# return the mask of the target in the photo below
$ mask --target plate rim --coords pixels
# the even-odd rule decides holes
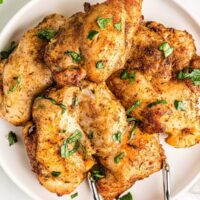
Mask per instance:
[[[4,172],[15,185],[22,191],[31,198],[39,200],[42,200],[39,196],[34,194],[30,189],[20,182],[18,178],[12,175],[11,175],[10,171],[6,169],[6,166],[2,163],[5,163],[1,160],[1,156],[0,158],[0,166]],[[30,7],[35,6],[33,5],[40,1],[41,0],[32,0],[28,2],[17,11],[15,15],[13,15],[3,28],[1,32],[0,33],[0,38],[4,37],[4,36],[8,29],[10,29],[10,28],[15,20],[17,18],[25,12]],[[199,17],[184,6],[180,1],[176,0],[166,0],[170,3],[174,4],[187,14],[200,29],[200,17]],[[176,195],[172,197],[172,200],[174,200],[180,197],[184,192],[188,191],[191,187],[200,177],[200,172],[186,185],[188,186],[183,187]],[[1,49],[1,44],[0,46],[0,51]]]

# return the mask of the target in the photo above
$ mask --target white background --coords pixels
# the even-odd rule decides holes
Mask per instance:
[[[0,200],[31,200],[28,196],[21,191],[7,176],[0,167]],[[3,0],[5,1],[3,5],[0,5],[0,32],[4,26],[8,21],[23,5],[29,1],[30,0]],[[199,181],[186,193],[182,195],[182,196],[179,200],[200,200],[200,181]],[[186,8],[192,10],[193,13],[198,16],[200,21],[200,0],[176,0],[181,2]]]

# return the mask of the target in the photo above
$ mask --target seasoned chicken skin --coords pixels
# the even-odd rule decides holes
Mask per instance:
[[[39,38],[38,35],[39,32],[46,29],[52,29],[57,31],[60,26],[64,24],[65,18],[60,15],[54,14],[47,17],[35,28],[29,31],[23,36],[14,52],[12,54],[8,59],[4,66],[3,77],[3,114],[4,118],[10,122],[15,125],[22,125],[30,118],[31,114],[31,108],[33,99],[40,93],[46,89],[53,83],[52,76],[50,71],[44,62],[43,58],[45,46],[47,45],[47,41]]]
[[[128,59],[127,66],[131,67],[140,68],[147,76],[148,74],[148,79],[160,82],[166,82],[170,80],[174,74],[180,71],[184,68],[189,66],[191,59],[195,56],[196,52],[195,43],[194,45],[194,40],[190,34],[185,31],[182,31],[171,28],[167,28],[162,25],[155,22],[144,22],[139,28],[135,35],[133,35],[133,44],[131,49],[130,58]],[[158,49],[166,41],[174,50],[170,56],[165,58],[163,52]]]
[[[60,85],[65,85],[70,83],[77,84],[87,76],[88,79],[94,82],[100,82],[104,81],[115,71],[123,67],[124,65],[132,43],[132,37],[138,27],[141,17],[141,6],[142,0],[109,0],[104,3],[91,6],[87,4],[85,6],[86,13],[78,13],[71,17],[60,30],[55,40],[50,43],[47,47],[45,57],[46,62],[53,73],[55,81]]]
[[[137,180],[148,176],[156,171],[160,170],[163,159],[163,153],[158,139],[158,135],[147,135],[138,132],[136,137],[133,141],[133,146],[137,144],[141,152],[141,157],[137,155],[136,147],[131,147],[132,143],[126,145],[130,137],[130,133],[132,129],[132,125],[127,122],[125,110],[119,102],[109,90],[104,83],[98,84],[87,82],[82,82],[81,86],[66,86],[61,89],[51,89],[49,93],[43,97],[38,97],[35,101],[33,109],[33,122],[37,128],[31,133],[27,132],[32,123],[28,123],[24,129],[25,141],[29,157],[33,167],[40,181],[47,189],[60,195],[72,192],[81,182],[85,176],[86,172],[92,167],[94,163],[92,156],[94,154],[105,168],[109,176],[113,176],[117,179],[122,189],[117,192],[113,192],[112,197],[116,197],[131,186]],[[68,158],[62,158],[60,149],[65,140],[78,129],[83,135],[79,142],[85,147],[84,152],[80,145],[78,150]],[[125,153],[125,157],[122,161],[123,164],[116,164],[114,160],[117,155],[123,151]],[[99,190],[106,199],[109,194],[105,195],[107,189],[99,185]],[[51,176],[51,171],[57,171],[61,172],[60,176],[55,178]],[[114,135],[120,133],[120,142],[115,140]],[[133,167],[134,162],[140,164],[141,168],[138,166]],[[111,192],[116,189],[111,185],[109,189]],[[153,156],[146,157],[146,151]],[[151,163],[151,158],[155,162]],[[149,160],[143,163],[145,159]],[[149,144],[146,144],[148,140]]]
[[[194,86],[190,80],[177,80],[177,75],[181,70],[190,66],[193,68],[199,68],[199,58],[195,56],[195,50],[194,41],[188,33],[172,29],[168,29],[154,22],[147,23],[138,30],[137,36],[134,37],[134,44],[138,44],[132,46],[132,50],[133,54],[130,58],[124,71],[119,71],[112,75],[107,82],[111,90],[121,102],[127,110],[140,100],[141,104],[133,109],[129,114],[141,121],[140,126],[143,131],[150,133],[159,133],[163,132],[169,135],[166,141],[170,144],[176,147],[190,147],[200,142],[200,124],[198,104],[199,92],[198,86]],[[162,41],[166,41],[173,46],[174,50],[170,56],[165,58],[162,51],[160,51],[159,46]],[[124,74],[135,74],[133,80],[122,76]],[[148,54],[148,51],[153,53]]]

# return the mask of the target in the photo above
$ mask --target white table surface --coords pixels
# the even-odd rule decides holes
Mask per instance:
[[[31,200],[31,198],[29,197],[15,185],[3,171],[0,166],[0,200]],[[0,31],[5,25],[8,21],[23,5],[29,1],[30,0],[4,0],[4,4],[0,5]],[[178,200],[200,200],[200,179],[190,190],[181,196]],[[194,14],[199,17],[199,21],[200,19],[200,11],[199,13],[200,7],[200,0],[176,0],[180,2],[184,5],[184,6],[193,11]]]

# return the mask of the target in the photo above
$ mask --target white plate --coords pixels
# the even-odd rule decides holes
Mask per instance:
[[[57,197],[56,195],[49,192],[40,185],[31,170],[24,147],[21,129],[14,127],[3,120],[0,120],[1,133],[0,136],[0,164],[13,181],[24,191],[34,199],[49,200],[66,200],[71,198],[69,196]],[[7,25],[2,32],[0,36],[0,49],[3,49],[10,41],[19,39],[22,34],[28,29],[34,25],[45,16],[51,13],[57,12],[69,16],[82,9],[85,0],[33,0],[17,13]],[[190,186],[197,179],[200,169],[200,144],[190,149],[175,149],[165,144],[163,144],[171,166],[172,176],[172,194],[174,199]],[[143,12],[146,20],[155,20],[163,23],[167,25],[181,29],[185,29],[192,33],[195,39],[198,48],[200,45],[200,41],[198,36],[200,29],[196,18],[171,0],[144,0]],[[163,199],[162,186],[162,177],[160,171],[149,178],[139,182],[134,185],[131,190],[136,200],[159,200]],[[80,195],[75,200],[93,200],[87,184],[83,183],[78,189]],[[18,133],[19,142],[10,148],[6,136],[10,130],[12,130]],[[91,4],[96,2],[99,0],[90,0]]]

